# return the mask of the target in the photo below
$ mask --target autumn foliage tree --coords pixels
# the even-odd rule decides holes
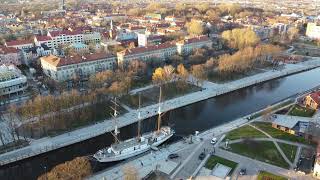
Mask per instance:
[[[62,164],[55,166],[51,171],[44,174],[39,177],[38,176],[38,180],[78,180],[83,179],[92,173],[92,168],[90,163],[88,159],[84,157],[78,157],[70,161],[68,161]]]
[[[236,29],[224,31],[222,34],[222,38],[226,41],[231,48],[240,49],[241,49],[245,48],[249,46],[253,46],[257,45],[260,41],[259,37],[256,34],[253,30],[249,29],[244,29],[236,28]]]
[[[194,19],[193,18],[190,22],[186,23],[187,30],[189,34],[194,35],[202,35],[204,32],[204,28],[201,21],[199,21]]]

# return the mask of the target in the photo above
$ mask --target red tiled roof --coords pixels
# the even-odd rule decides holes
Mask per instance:
[[[320,105],[320,91],[316,92],[315,92],[311,94],[310,95],[310,96],[313,100],[314,101],[319,105]]]
[[[77,64],[85,62],[93,61],[101,59],[106,58],[114,57],[114,55],[105,53],[96,53],[92,54],[88,54],[83,56],[77,55],[77,56],[59,57],[53,55],[45,56],[47,57],[42,57],[41,59],[56,67],[59,67],[73,64]]]
[[[50,36],[36,36],[37,41],[48,41],[52,39]]]
[[[14,40],[12,41],[6,42],[6,45],[9,46],[14,46],[26,44],[31,44],[34,42],[31,40]]]
[[[149,51],[152,51],[164,49],[172,47],[175,47],[175,44],[170,42],[166,42],[168,43],[158,44],[160,45],[155,45],[143,47],[139,47],[128,49],[125,50],[120,52],[121,54],[126,55],[130,55],[142,53]]]
[[[0,54],[7,54],[16,53],[19,51],[17,49],[12,47],[0,46]]]
[[[74,31],[65,30],[61,31],[51,31],[50,34],[53,38],[54,37],[62,35],[77,35],[81,34],[81,31]]]

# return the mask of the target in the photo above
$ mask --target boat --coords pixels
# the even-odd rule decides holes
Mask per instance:
[[[161,127],[161,114],[162,116],[161,107],[161,97],[162,95],[161,88],[160,86],[159,104],[158,113],[157,126],[157,130],[152,132],[146,133],[141,135],[141,123],[140,100],[140,95],[139,95],[138,124],[138,136],[121,142],[118,138],[119,131],[116,124],[116,118],[118,114],[117,110],[116,98],[114,101],[115,105],[113,109],[114,110],[113,117],[115,124],[115,131],[110,133],[115,137],[115,142],[109,147],[104,148],[95,153],[93,157],[100,162],[109,162],[120,161],[125,159],[130,158],[143,153],[151,149],[157,149],[157,147],[172,137],[175,132],[169,126],[165,126]]]

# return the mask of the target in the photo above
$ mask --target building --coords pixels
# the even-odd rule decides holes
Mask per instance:
[[[312,108],[313,109],[318,109],[320,106],[320,91],[316,92],[310,94],[306,96],[304,100],[304,104],[308,107]]]
[[[273,117],[272,127],[294,135],[301,136],[305,136],[307,133],[311,119],[311,118],[295,116],[283,115],[275,114]]]
[[[189,38],[178,42],[176,43],[177,49],[178,54],[188,55],[189,54],[195,49],[201,48],[207,46],[207,47],[211,47],[212,45],[212,41],[206,36],[199,36],[197,37]]]
[[[21,63],[19,59],[20,59],[19,56],[19,52],[16,48],[10,47],[0,46],[0,65],[4,64],[9,65],[9,64],[20,65]]]
[[[86,78],[93,74],[109,69],[113,69],[116,65],[116,57],[110,54],[107,54],[104,52],[100,53],[88,54],[83,56],[77,55],[78,56],[59,57],[52,55],[40,58],[41,66],[45,74],[52,79],[60,82],[73,79],[74,77]]]
[[[160,44],[162,40],[162,36],[160,35],[152,35],[143,33],[139,33],[138,36],[138,46],[143,47],[145,46],[156,45]]]
[[[117,52],[118,59],[118,63],[121,64],[134,60],[141,60],[146,61],[155,58],[160,60],[164,60],[172,56],[177,53],[177,48],[175,44],[173,43],[167,42],[169,43],[164,43],[162,44],[149,46],[132,48],[131,49],[127,49],[118,53]]]
[[[320,24],[314,23],[308,23],[307,26],[306,32],[306,36],[312,39],[320,39]]]
[[[15,40],[7,42],[5,44],[6,47],[11,47],[22,50],[30,48],[34,46],[34,42],[31,40]]]
[[[13,65],[5,66],[7,65],[1,65],[0,68],[0,96],[7,98],[12,98],[10,97],[22,94],[27,88],[27,80],[26,76],[23,75],[19,69],[18,69]]]
[[[314,164],[313,173],[313,177],[317,178],[315,179],[320,179],[320,147],[319,142],[316,150],[316,155]]]

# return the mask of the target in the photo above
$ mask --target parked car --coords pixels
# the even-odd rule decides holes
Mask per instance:
[[[179,157],[179,155],[174,153],[173,154],[169,154],[168,157],[170,159],[174,159]]]
[[[210,143],[214,145],[217,141],[217,138],[213,137],[215,138],[212,138]]]
[[[239,174],[241,175],[245,175],[246,173],[246,169],[244,168],[242,169],[240,169]]]
[[[205,157],[205,153],[203,151],[199,156],[199,160],[203,160]]]

